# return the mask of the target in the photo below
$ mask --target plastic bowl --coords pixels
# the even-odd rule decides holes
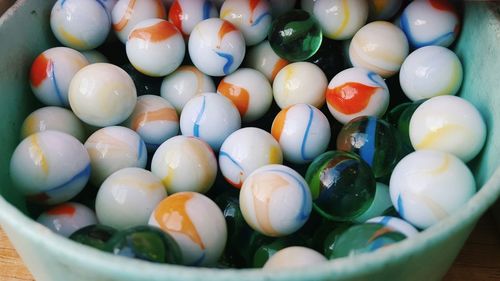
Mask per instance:
[[[467,2],[465,12],[464,25],[456,50],[464,65],[465,77],[460,95],[473,103],[482,113],[487,123],[489,132],[486,146],[482,153],[471,165],[481,189],[462,209],[418,235],[381,251],[332,261],[312,267],[293,270],[266,272],[257,269],[229,270],[198,268],[156,264],[114,256],[78,244],[54,234],[25,215],[26,209],[24,201],[12,185],[9,176],[9,158],[18,142],[20,126],[25,116],[34,109],[36,104],[28,84],[28,71],[33,60],[39,53],[55,44],[48,20],[53,1],[40,1],[20,0],[0,18],[0,130],[0,152],[2,156],[0,160],[0,224],[32,273],[37,280],[117,280],[121,281],[144,280],[202,280],[207,281],[242,280],[439,280],[444,276],[479,218],[500,196],[500,171],[498,167],[500,146],[500,94],[498,84],[498,74],[500,70],[500,41],[499,6],[492,2]]]

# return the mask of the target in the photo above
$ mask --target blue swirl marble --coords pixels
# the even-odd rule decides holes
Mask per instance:
[[[200,137],[200,124],[199,124],[203,115],[205,111],[206,103],[206,98],[207,97],[203,96],[202,106],[196,118],[195,123],[193,127],[193,135],[196,137]]]
[[[232,55],[227,53],[215,51],[216,54],[225,59],[226,59],[226,62],[223,67],[223,71],[225,75],[228,75],[230,73],[231,67],[233,64],[234,60]]]
[[[375,153],[375,136],[377,124],[377,119],[372,117],[369,117],[367,121],[366,133],[367,139],[364,144],[360,149],[360,155],[362,159],[366,162],[372,167],[373,165],[373,161]]]
[[[56,79],[55,72],[55,67],[53,61],[50,61],[50,79],[54,88],[55,93],[58,99],[61,106],[67,105],[66,104],[65,100],[60,90]]]
[[[428,41],[420,41],[415,38],[414,37],[412,33],[408,17],[405,12],[403,13],[400,20],[400,26],[402,30],[403,30],[411,44],[414,48],[418,48],[426,46],[435,45],[441,45],[442,43],[447,41],[453,38],[454,34],[454,32],[452,31],[444,34],[438,37]]]
[[[265,17],[270,16],[271,16],[269,12],[266,12],[262,14],[258,17],[257,18],[251,25],[251,26],[255,26],[259,24]]]
[[[309,105],[306,106],[309,108],[309,116],[308,123],[306,129],[304,133],[303,140],[301,146],[301,156],[303,160],[310,160],[306,155],[306,147],[307,141],[311,127],[313,122],[314,112],[313,108]]]

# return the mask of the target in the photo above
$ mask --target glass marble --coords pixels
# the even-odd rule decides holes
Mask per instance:
[[[143,141],[137,133],[129,128],[118,126],[110,126],[98,130],[91,135],[84,144],[89,155],[92,169],[90,182],[97,188],[101,185],[108,176],[121,169],[131,167],[145,168],[147,163],[147,154],[146,147]]]
[[[202,21],[195,26],[189,38],[188,47],[190,57],[193,63],[199,70],[208,75],[213,76],[225,76],[235,71],[240,65],[244,58],[246,50],[245,40],[241,32],[231,22],[216,18],[212,18]]]
[[[384,78],[388,78],[396,74],[400,68],[409,51],[408,41],[404,32],[392,23],[384,21],[377,21],[367,24],[358,30],[352,39],[349,48],[349,57],[353,66],[358,67],[363,67],[376,73]]]
[[[162,182],[166,189],[168,194],[184,191],[194,191],[202,193],[206,193],[212,186],[216,178],[217,172],[217,159],[211,147],[205,142],[197,138],[184,136],[175,136],[164,142],[156,151],[153,156],[151,166],[151,170]]]
[[[361,67],[352,67],[344,70],[335,75],[328,85],[326,92],[326,98],[328,109],[335,119],[341,123],[344,124],[357,117],[369,115],[378,116],[382,116],[386,111],[389,105],[390,97],[389,90],[384,80],[377,73]]]
[[[451,153],[455,155],[465,162],[472,160],[481,150],[484,145],[486,137],[486,124],[481,114],[475,106],[461,97],[447,95],[434,97],[422,103],[415,111],[411,118],[409,128],[410,139],[413,146],[416,150],[429,149],[434,149]]]
[[[414,51],[406,58],[401,67],[399,75],[399,79],[401,87],[406,96],[412,101],[444,95],[456,95],[462,83],[463,75],[462,65],[460,60],[454,52],[444,47],[438,46],[425,46]]]
[[[310,187],[314,205],[314,209],[327,219],[337,221],[350,221],[368,209],[372,202],[375,195],[376,187],[375,178],[371,169],[358,155],[349,152],[335,151],[328,151],[317,157],[309,166],[305,177]]]
[[[172,22],[183,35],[186,39],[190,35],[195,26],[200,22],[209,18],[216,18],[219,16],[218,9],[211,0],[176,0],[172,2],[169,9],[168,18],[170,22]]]
[[[411,237],[417,234],[418,230],[413,226],[407,222],[401,219],[396,217],[386,216],[379,216],[368,220],[367,223],[376,223],[381,224],[396,231],[400,232],[403,234],[407,237]]]
[[[297,246],[291,246],[283,249],[277,252],[267,261],[263,267],[263,270],[270,271],[280,269],[292,269],[308,267],[316,265],[326,262],[327,260],[323,255],[311,249],[305,247]]]
[[[215,92],[216,88],[211,77],[203,73],[193,66],[187,65],[183,65],[162,80],[161,85],[161,96],[167,100],[176,110],[179,115],[183,108],[188,101],[195,96],[207,92]]]
[[[122,43],[126,43],[128,36],[135,25],[144,20],[153,18],[166,19],[167,15],[165,9],[161,0],[119,0],[114,7],[111,14],[112,16],[112,28],[119,39]]]
[[[100,223],[113,227],[119,230],[141,225],[147,224],[151,213],[159,202],[168,195],[160,179],[149,171],[140,168],[130,167],[116,171],[107,178],[100,187],[96,197],[95,207],[96,213]]]
[[[169,196],[159,203],[151,215],[149,224],[160,227],[164,231],[171,235],[178,244],[181,250],[184,265],[201,266],[214,266],[223,253],[227,238],[227,228],[224,216],[216,204],[209,198],[199,193],[193,192],[181,192]]]
[[[381,224],[371,223],[364,223],[366,224],[356,225],[351,227],[338,236],[333,246],[331,254],[328,258],[331,259],[352,256],[376,251],[385,248],[406,238],[404,234],[387,227]]]
[[[282,164],[283,160],[282,152],[279,143],[275,140],[271,134],[261,129],[253,127],[247,127],[238,130],[228,136],[222,145],[219,154],[219,163],[221,172],[227,182],[239,189],[250,173],[263,166],[271,164]]]
[[[353,219],[353,222],[357,223],[361,223],[365,222],[370,219],[377,217],[382,216],[392,211],[393,207],[391,199],[389,190],[389,186],[380,182],[376,182],[376,189],[375,196],[371,205],[365,212]]]
[[[240,191],[240,207],[246,222],[255,230],[267,236],[276,237],[285,236],[296,231],[305,224],[309,217],[312,208],[311,195],[307,184],[300,174],[285,165],[266,165],[256,170],[244,181]]]
[[[82,143],[86,137],[86,132],[82,122],[69,110],[64,108],[54,106],[50,106],[37,109],[27,116],[22,125],[21,130],[21,138],[23,139],[34,133],[50,130],[59,131],[71,135],[76,138]]]
[[[180,117],[180,128],[183,135],[188,136],[193,136],[201,139],[205,141],[211,146],[214,151],[218,151],[226,138],[232,133],[241,128],[241,119],[240,114],[236,106],[232,103],[230,99],[216,93],[204,93],[193,98],[187,102],[182,111]]]
[[[106,244],[117,231],[117,230],[109,226],[102,225],[98,224],[94,224],[82,228],[76,231],[68,237],[70,239],[81,244],[83,244],[104,251],[106,248]]]
[[[244,122],[249,122],[257,120],[267,113],[272,103],[273,97],[271,85],[265,76],[258,71],[250,68],[240,68],[233,73],[223,78],[218,85],[217,92],[218,93],[230,99],[237,108]]]
[[[424,229],[433,225],[463,207],[467,202],[476,192],[476,185],[474,177],[468,167],[458,158],[452,154],[435,150],[418,150],[406,156],[396,165],[390,179],[390,193],[393,204],[401,217],[420,229]]]
[[[328,148],[331,136],[331,130],[329,122],[325,115],[318,109],[311,105],[307,104],[295,104],[280,111],[276,116],[272,124],[271,133],[279,143],[283,151],[284,157],[287,161],[298,164],[309,163]]]
[[[129,60],[134,67],[140,72],[149,76],[158,77],[165,76],[171,73],[179,67],[184,59],[185,51],[185,44],[183,36],[177,28],[171,23],[162,19],[146,19],[136,24],[129,34],[126,44],[126,53]]]
[[[107,243],[105,247],[106,250],[116,255],[148,261],[157,263],[182,264],[182,255],[178,244],[172,236],[156,227],[144,225],[117,232]]]
[[[253,46],[263,41],[267,36],[272,19],[271,14],[271,8],[267,0],[226,0],[222,6],[220,12],[220,18],[228,21],[234,24],[243,34],[247,46]]]
[[[75,196],[84,188],[88,181],[90,174],[90,161],[89,156],[82,143],[72,136],[58,131],[45,131],[33,134],[23,140],[16,148],[13,153],[10,163],[10,176],[19,193],[26,196],[29,201],[50,205],[64,202],[69,200]]]
[[[367,1],[363,0],[351,0],[347,1],[343,0],[318,0],[314,2],[313,13],[312,13],[319,23],[322,29],[322,35],[330,39],[341,40],[351,39],[357,31],[365,24],[367,20],[369,7]]]
[[[454,6],[453,1],[443,0],[420,0],[412,2],[404,9],[399,21],[400,27],[405,33],[410,43],[413,48],[418,48],[431,45],[437,45],[445,47],[449,47],[458,36],[460,29],[460,19]]]
[[[106,6],[100,1],[58,0],[54,5],[51,11],[50,18],[50,25],[53,33],[60,43],[68,47],[79,50],[91,50],[101,45],[106,39],[111,29],[111,20]]]
[[[321,108],[325,102],[325,93],[328,83],[326,76],[320,68],[312,63],[308,62],[296,62],[287,65],[280,70],[273,81],[273,97],[278,106],[282,109],[300,103],[313,105],[318,108]]]
[[[78,203],[68,202],[55,206],[44,212],[37,218],[37,222],[47,227],[54,232],[65,237],[68,237],[76,231],[86,226],[96,224],[97,220],[95,212],[84,205]]]
[[[247,55],[246,64],[251,68],[258,70],[266,76],[268,80],[272,82],[279,71],[289,63],[288,61],[278,56],[271,47],[271,46],[268,40],[264,40],[264,41],[257,45],[250,48]]]
[[[362,116],[354,119],[343,126],[337,137],[337,150],[353,152],[359,155],[371,168],[375,177],[379,178],[384,176],[390,174],[393,168],[399,159],[400,152],[399,143],[397,139],[397,135],[393,127],[387,122],[377,117],[371,116]]]
[[[78,71],[70,82],[68,98],[71,108],[77,117],[89,125],[102,127],[115,125],[119,124],[127,119],[133,111],[136,104],[137,94],[134,83],[130,76],[121,68],[112,64],[106,63],[96,63],[87,66]],[[88,87],[89,83],[94,87]],[[102,106],[95,106],[99,104]]]
[[[292,10],[280,16],[274,20],[268,34],[268,39],[273,50],[281,57],[289,61],[294,62],[306,60],[316,53],[321,44],[322,38],[322,32],[319,24],[316,19],[306,12],[301,10]],[[285,3],[290,1],[281,1]]]
[[[146,147],[149,152],[153,152],[165,141],[172,137],[177,135],[179,131],[179,117],[174,107],[164,98],[154,95],[146,95],[138,97],[135,109],[129,118],[125,122],[127,127],[137,132],[145,143]]]
[[[54,47],[46,50],[36,57],[31,66],[29,80],[31,88],[36,98],[45,105],[60,106],[69,107],[68,94],[70,83],[77,72],[81,69],[89,64],[88,60],[78,51],[64,47]]]

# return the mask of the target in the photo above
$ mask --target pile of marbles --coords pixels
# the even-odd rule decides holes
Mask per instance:
[[[12,155],[10,170],[14,185],[24,194],[37,221],[59,234],[99,250],[153,262],[227,268],[262,267],[268,269],[305,266],[337,258],[382,250],[439,222],[463,206],[476,192],[475,180],[466,163],[478,156],[486,140],[486,125],[479,111],[468,101],[456,96],[462,82],[463,70],[460,60],[450,49],[460,30],[459,8],[443,0],[417,0],[402,6],[403,1],[347,0],[304,0],[300,1],[230,0],[223,1],[195,0],[111,0],[105,1],[57,0],[50,15],[50,25],[57,40],[65,47],[49,48],[32,61],[29,83],[41,106],[26,118],[21,129],[22,140]]]

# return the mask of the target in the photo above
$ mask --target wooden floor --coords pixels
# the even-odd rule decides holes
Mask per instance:
[[[500,280],[500,232],[491,216],[488,214],[482,218],[469,238],[465,246],[444,280],[447,281],[491,281]],[[19,281],[34,280],[20,259],[8,240],[3,231],[0,230],[0,280],[5,281]]]

